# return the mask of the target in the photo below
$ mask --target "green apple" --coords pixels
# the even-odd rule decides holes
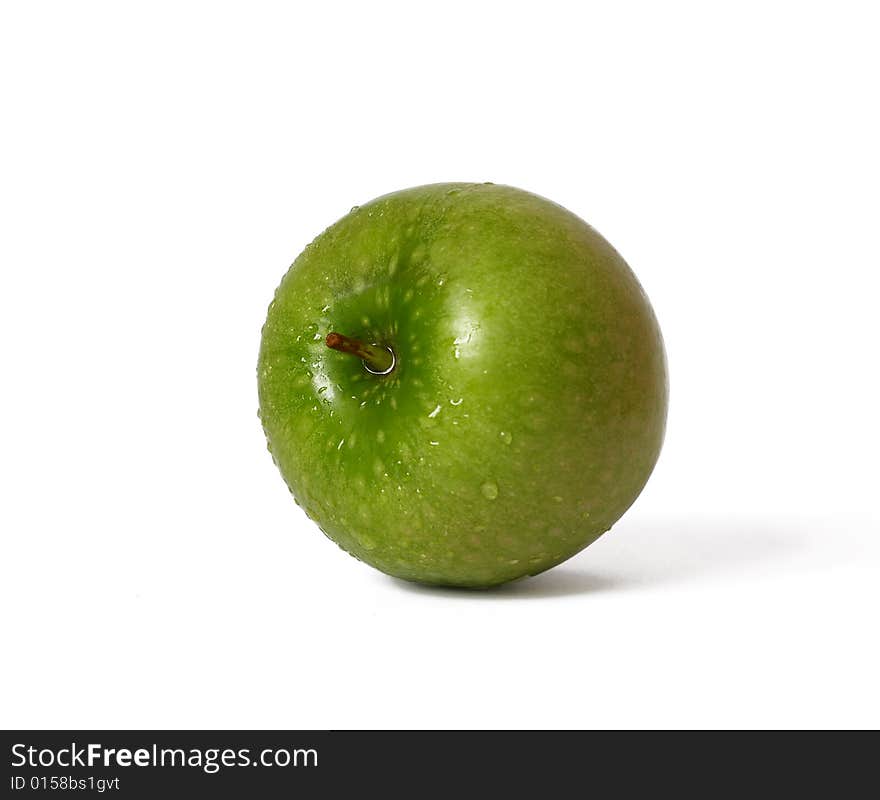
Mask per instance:
[[[523,190],[490,184],[449,183],[424,186],[393,193],[356,208],[310,243],[285,275],[267,312],[258,364],[260,412],[270,451],[295,499],[331,540],[355,557],[393,576],[424,583],[476,587],[493,585],[541,572],[581,551],[615,523],[639,495],[657,460],[664,434],[667,405],[667,372],[660,329],[645,293],[624,260],[593,228],[560,206]]]

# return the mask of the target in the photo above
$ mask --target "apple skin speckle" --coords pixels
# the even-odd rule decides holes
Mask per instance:
[[[573,556],[611,528],[638,496],[657,461],[664,436],[668,390],[665,355],[659,326],[642,287],[618,253],[584,221],[547,199],[504,185],[457,183],[417,187],[382,197],[354,209],[313,241],[295,261],[277,289],[264,324],[257,372],[261,421],[273,458],[296,501],[330,539],[357,559],[398,578],[432,584],[485,587],[537,574]],[[327,348],[323,338],[332,331],[392,350],[397,362],[389,375],[370,374],[358,357]]]

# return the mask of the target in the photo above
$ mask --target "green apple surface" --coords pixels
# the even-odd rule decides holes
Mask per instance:
[[[488,586],[539,573],[571,557],[609,530],[641,492],[657,460],[664,433],[667,404],[666,362],[660,330],[646,295],[624,260],[593,228],[557,204],[518,189],[499,185],[454,183],[422,186],[384,196],[353,210],[310,243],[284,277],[271,304],[263,331],[258,368],[260,412],[270,451],[296,501],[328,537],[353,556],[393,576],[429,584]]]

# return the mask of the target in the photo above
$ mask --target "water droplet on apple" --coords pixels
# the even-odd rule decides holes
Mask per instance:
[[[371,550],[376,547],[376,542],[372,538],[365,534],[359,533],[361,534],[355,534],[355,537],[359,543],[364,549]]]
[[[442,408],[440,404],[437,404],[435,408],[428,414],[428,418],[432,419],[436,417],[441,412]]]
[[[355,205],[351,207],[350,212],[351,213],[353,213],[359,210],[360,206],[356,205]]]
[[[481,492],[484,497],[488,499],[493,500],[497,498],[499,492],[497,484],[491,481],[487,481],[481,485]]]
[[[502,442],[507,445],[511,444],[512,440],[512,434],[507,431],[501,431],[499,435]]]
[[[459,406],[463,402],[463,398],[457,398],[459,399],[455,400],[450,399],[450,404],[454,406]]]

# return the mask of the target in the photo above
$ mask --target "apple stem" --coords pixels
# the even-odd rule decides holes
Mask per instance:
[[[324,341],[329,348],[361,358],[367,370],[378,375],[384,375],[389,373],[395,368],[395,356],[389,347],[368,343],[334,332],[330,332]]]

